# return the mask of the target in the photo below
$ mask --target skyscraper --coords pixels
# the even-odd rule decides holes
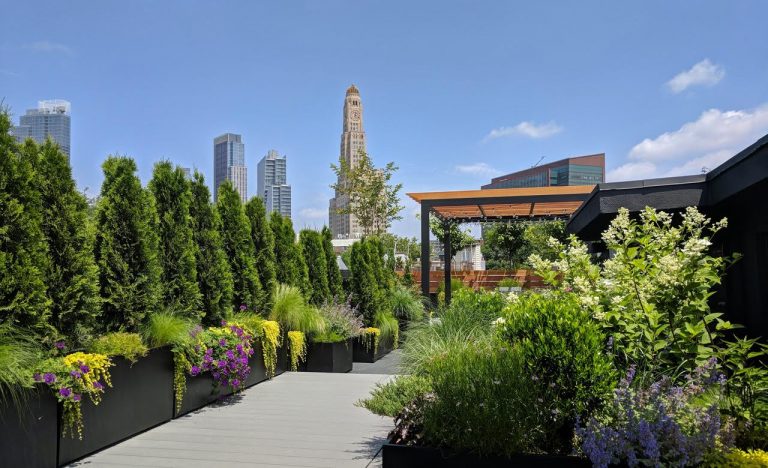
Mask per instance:
[[[358,89],[353,84],[347,89],[343,111],[343,131],[341,136],[340,155],[351,167],[358,163],[360,152],[366,152],[366,137],[363,128],[363,108]],[[341,194],[337,191],[329,203],[329,225],[334,238],[358,238],[362,236],[362,231],[355,216],[351,214],[339,214],[337,210],[349,207],[349,199],[347,195]]]
[[[69,157],[70,153],[70,101],[58,100],[50,100],[38,101],[38,109],[29,109],[26,114],[20,117],[20,124],[11,128],[10,132],[19,142],[23,142],[26,138],[31,138],[38,143],[43,143],[49,135],[59,146],[64,153]]]
[[[287,182],[287,157],[279,155],[277,151],[273,150],[269,150],[267,154],[262,158],[258,164],[257,171],[257,184],[258,196],[262,198],[265,202],[267,213],[277,211],[283,216],[291,218],[291,187]]]
[[[219,186],[226,180],[231,181],[235,189],[239,194],[244,204],[247,200],[247,169],[245,163],[244,150],[244,146],[241,135],[229,133],[214,138],[214,200],[217,200],[217,194]]]

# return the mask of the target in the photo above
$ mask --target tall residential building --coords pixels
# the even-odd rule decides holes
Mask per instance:
[[[605,155],[601,153],[592,155],[567,158],[558,161],[493,178],[490,184],[482,185],[481,189],[511,188],[534,187],[562,186],[594,185],[604,182],[605,172]]]
[[[70,156],[70,101],[58,100],[49,100],[39,101],[37,109],[29,109],[25,115],[20,116],[20,124],[11,128],[10,132],[19,142],[23,142],[26,138],[31,138],[38,143],[43,143],[47,137],[51,137],[68,157]]]
[[[277,151],[273,150],[269,150],[267,154],[262,158],[258,164],[257,171],[257,182],[258,196],[264,200],[267,212],[278,211],[282,216],[291,218],[291,187],[287,182],[287,157],[279,155]]]
[[[358,162],[360,153],[366,151],[366,137],[363,128],[363,108],[358,89],[353,84],[347,89],[343,111],[343,131],[341,136],[340,155],[352,168]],[[339,214],[336,210],[343,209],[349,206],[349,199],[347,195],[341,194],[337,191],[329,203],[329,225],[334,238],[362,238],[362,231],[355,216],[351,214]]]
[[[231,181],[235,189],[239,194],[244,204],[247,200],[247,169],[245,163],[244,150],[244,146],[241,135],[229,133],[214,138],[214,200],[217,200],[218,190],[219,186],[226,180]]]

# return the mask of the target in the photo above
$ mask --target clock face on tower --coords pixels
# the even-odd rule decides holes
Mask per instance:
[[[356,121],[360,119],[360,112],[356,110],[353,110],[351,114],[351,119],[354,121]]]

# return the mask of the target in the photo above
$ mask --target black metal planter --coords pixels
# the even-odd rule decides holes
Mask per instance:
[[[231,387],[226,387],[216,386],[213,376],[209,372],[205,372],[193,377],[189,375],[186,376],[186,390],[184,393],[179,411],[175,411],[175,418],[179,417],[201,408],[232,394]]]
[[[373,345],[367,347],[363,341],[362,336],[354,340],[353,357],[354,362],[374,363],[393,350],[393,342],[392,338],[388,339],[381,339],[378,344],[378,348],[374,350]]]
[[[0,467],[16,467],[45,468],[56,466],[57,460],[58,429],[57,402],[50,388],[39,384],[35,389],[25,391],[25,401],[19,409],[10,401],[0,401]]]
[[[66,464],[114,444],[129,437],[170,420],[173,415],[173,356],[168,347],[151,350],[148,355],[139,359],[134,365],[122,358],[113,358],[114,366],[110,368],[112,387],[106,388],[99,405],[95,405],[85,396],[81,404],[84,425],[82,441],[75,434],[63,437],[60,429],[59,436],[58,465]]]
[[[300,370],[310,372],[323,372],[344,373],[352,371],[353,361],[353,340],[349,339],[345,341],[333,343],[308,343],[306,361],[300,366]]]
[[[288,343],[287,332],[282,332],[282,346],[277,348],[277,356],[275,376],[279,375],[285,372],[289,369]]]
[[[262,343],[258,340],[256,340],[253,345],[253,354],[249,359],[249,365],[251,369],[250,373],[245,382],[245,388],[250,387],[263,381],[267,380],[267,375],[266,368],[264,364]]]
[[[558,468],[562,467],[585,468],[592,466],[588,459],[566,456],[534,455],[520,454],[509,458],[499,457],[480,457],[474,454],[466,453],[451,454],[450,452],[431,447],[417,447],[388,443],[383,446],[382,453],[382,468],[418,468],[430,466],[438,466],[446,468],[462,468],[466,467],[481,468],[521,467],[544,468]]]

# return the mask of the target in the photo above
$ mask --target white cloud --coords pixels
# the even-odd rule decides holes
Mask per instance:
[[[722,66],[712,63],[708,58],[692,66],[689,70],[681,72],[666,83],[671,92],[677,94],[692,86],[700,85],[705,86],[713,86],[722,80],[725,75],[725,71]]]
[[[455,170],[460,173],[476,176],[489,177],[493,177],[502,173],[498,170],[483,162],[473,164],[469,165],[459,165],[455,166]]]
[[[498,138],[514,136],[522,136],[535,139],[541,139],[549,137],[561,132],[563,128],[554,122],[550,122],[538,125],[532,122],[524,121],[512,127],[501,127],[491,130],[487,136],[482,140],[485,142]]]
[[[613,181],[653,177],[699,174],[703,168],[711,170],[749,145],[768,132],[768,104],[749,110],[722,111],[718,109],[711,109],[704,112],[694,121],[686,123],[677,130],[664,133],[654,138],[647,138],[632,148],[625,163],[607,173],[607,180]]]
[[[314,219],[318,219],[326,217],[328,214],[328,209],[312,208],[302,208],[299,213],[301,217],[305,218]]]
[[[62,53],[68,55],[73,55],[73,50],[69,47],[63,44],[49,41],[39,41],[35,42],[22,45],[23,49],[29,50],[37,52],[50,53]]]

